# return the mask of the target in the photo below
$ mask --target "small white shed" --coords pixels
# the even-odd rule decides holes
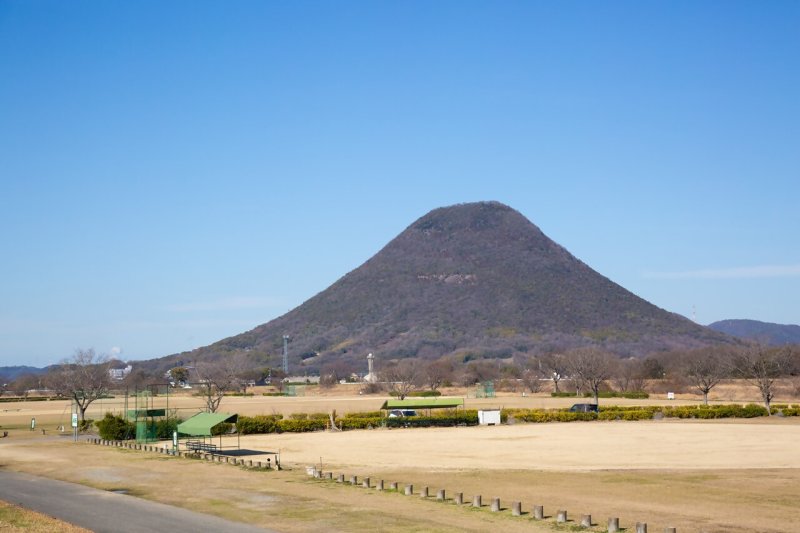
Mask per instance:
[[[482,425],[500,425],[501,421],[501,413],[500,409],[488,409],[484,410],[478,410],[479,424]]]

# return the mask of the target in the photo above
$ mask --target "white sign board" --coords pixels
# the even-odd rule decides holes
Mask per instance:
[[[71,426],[73,428],[77,428],[78,426],[78,414],[76,413],[72,413]]]
[[[668,392],[667,395],[667,399],[670,400],[674,400],[675,398],[675,393],[673,392]]]
[[[495,409],[491,410],[479,410],[478,412],[480,425],[500,425],[501,421],[501,415],[499,409]]]

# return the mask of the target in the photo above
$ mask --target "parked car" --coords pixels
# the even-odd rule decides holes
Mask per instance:
[[[570,407],[569,412],[599,412],[599,408],[597,404],[587,403],[578,403],[580,404],[575,404]]]
[[[417,416],[417,412],[415,410],[407,409],[395,409],[391,410],[388,416],[391,418],[400,417],[410,417]]]

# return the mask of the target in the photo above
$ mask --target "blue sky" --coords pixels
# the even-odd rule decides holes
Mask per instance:
[[[153,358],[204,345],[262,324],[298,305],[365,261],[416,219],[435,207],[470,201],[497,200],[512,206],[591,267],[654,304],[705,323],[732,317],[800,324],[800,31],[800,2],[112,2],[0,1],[0,365],[54,363],[85,347],[131,359]]]

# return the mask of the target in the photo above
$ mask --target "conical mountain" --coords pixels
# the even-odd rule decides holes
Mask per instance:
[[[698,346],[724,340],[725,336],[656,307],[594,271],[541,232],[520,213],[498,202],[479,202],[435,209],[415,222],[368,261],[292,311],[253,330],[195,351],[194,358],[239,351],[279,354],[284,333],[292,336],[290,366],[314,370],[341,359],[361,366],[368,351],[385,358],[420,357],[429,359],[451,354],[464,358],[507,357],[520,352],[535,353],[548,350],[560,350],[595,343],[618,353],[640,355],[656,350]]]

